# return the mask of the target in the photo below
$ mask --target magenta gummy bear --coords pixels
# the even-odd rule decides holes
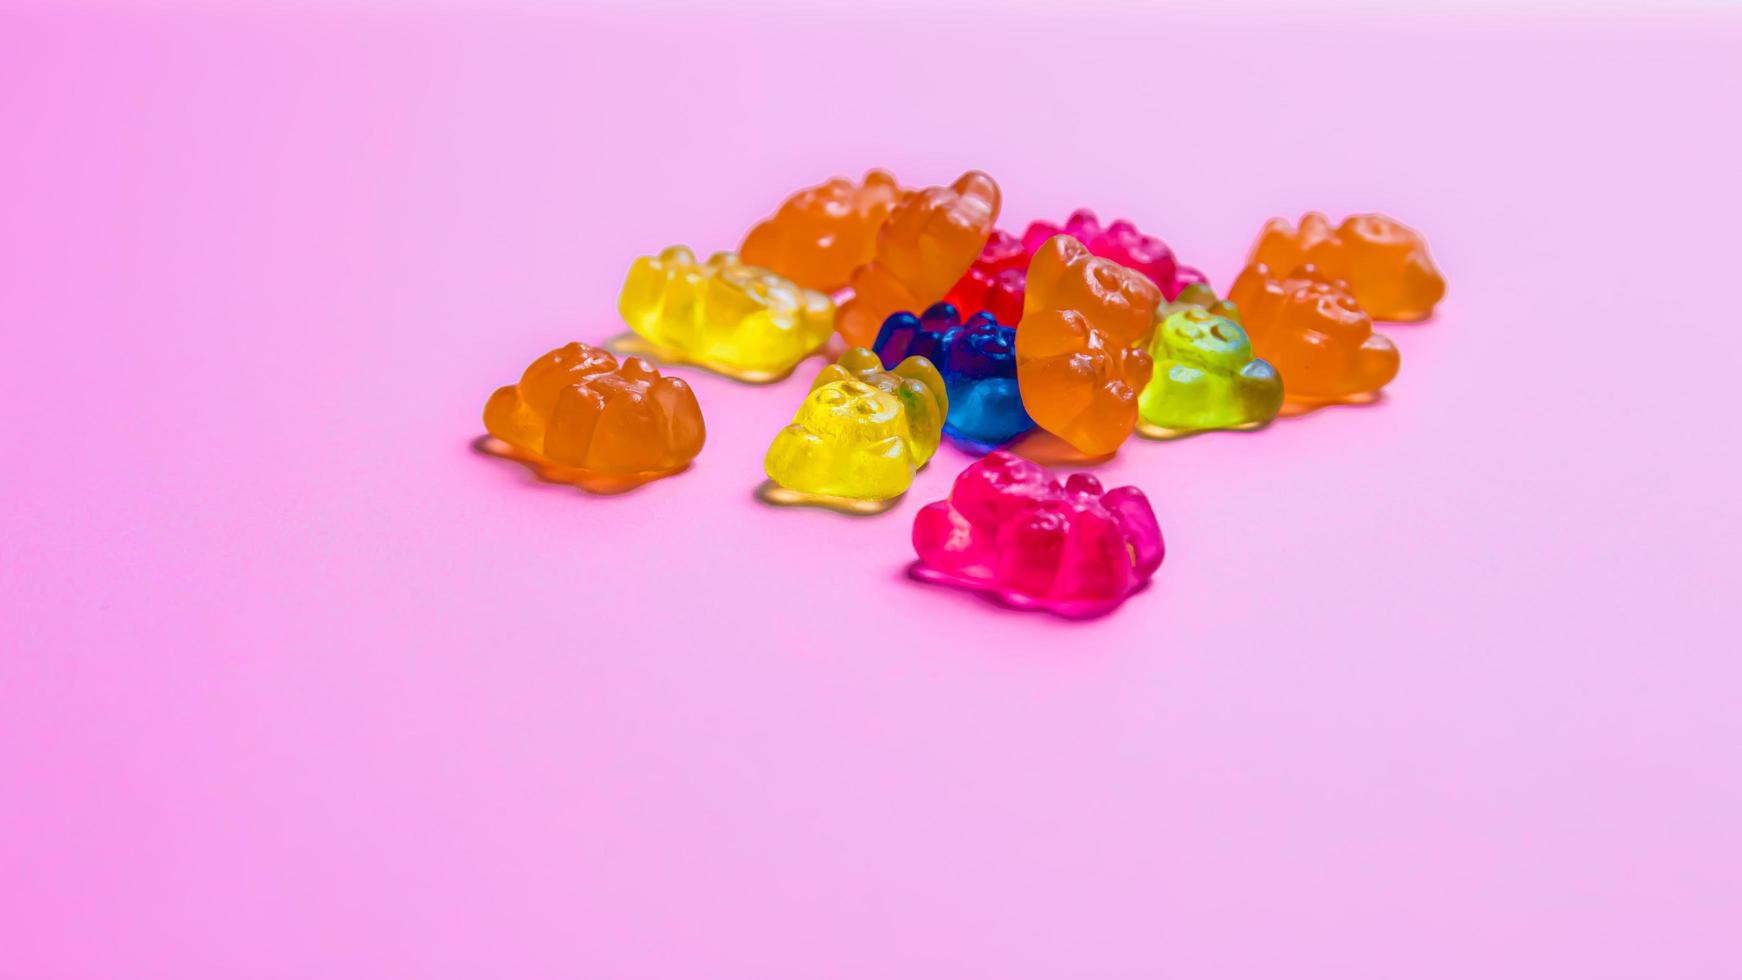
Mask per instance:
[[[920,560],[911,573],[921,580],[988,592],[1016,608],[1042,608],[1073,619],[1107,613],[1144,586],[1161,563],[1165,553],[1161,531],[1146,496],[1130,485],[1105,492],[1094,476],[1076,472],[1061,484],[1044,466],[1000,450],[970,465],[957,477],[948,500],[930,503],[916,515],[912,539]]]
[[[1023,236],[1023,246],[1031,257],[1047,240],[1059,234],[1067,234],[1082,242],[1093,255],[1111,260],[1145,275],[1159,287],[1167,300],[1173,301],[1188,284],[1206,281],[1204,275],[1196,269],[1179,265],[1171,249],[1158,238],[1140,233],[1131,222],[1121,219],[1103,229],[1093,211],[1080,209],[1069,216],[1063,228],[1046,222],[1033,222]]]

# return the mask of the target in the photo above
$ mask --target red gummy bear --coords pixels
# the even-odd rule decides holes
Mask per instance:
[[[916,515],[912,539],[920,560],[912,574],[922,580],[989,592],[1013,606],[1043,608],[1068,617],[1094,616],[1111,611],[1145,584],[1164,560],[1165,548],[1159,524],[1144,493],[1130,486],[1104,491],[1097,478],[1085,473],[1073,474],[1061,485],[1045,467],[1000,450],[974,463],[958,475],[948,500],[930,503]]]
[[[1158,238],[1140,233],[1130,221],[1121,219],[1103,229],[1093,211],[1081,208],[1070,216],[1063,227],[1046,222],[1032,222],[1020,241],[1004,231],[994,231],[975,263],[945,297],[965,319],[980,311],[992,313],[1003,325],[1018,325],[1025,298],[1027,268],[1032,258],[1049,239],[1062,233],[1083,243],[1092,255],[1110,260],[1143,274],[1158,286],[1167,300],[1174,301],[1187,285],[1208,281],[1201,271],[1179,264],[1172,250]]]
[[[1015,236],[1000,230],[994,230],[976,261],[945,297],[944,301],[954,305],[964,321],[979,312],[988,312],[1001,324],[1013,326],[1020,321],[1025,294],[1026,274],[1032,253]]]

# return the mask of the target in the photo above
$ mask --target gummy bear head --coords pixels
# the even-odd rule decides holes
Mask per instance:
[[[1091,254],[1086,246],[1066,234],[1049,239],[1034,256],[1029,269],[1023,319],[1038,310],[1077,310],[1113,343],[1126,347],[1148,338],[1161,297],[1158,287],[1142,274]]]
[[[805,289],[790,280],[764,268],[743,263],[735,252],[719,252],[710,257],[708,264],[716,273],[708,282],[709,289],[703,300],[708,319],[722,323],[735,323],[766,309],[782,313],[800,311],[819,304],[826,298],[812,290]]]
[[[1382,310],[1397,306],[1411,306],[1429,309],[1444,295],[1444,281],[1428,254],[1425,241],[1415,231],[1384,215],[1364,214],[1349,216],[1340,227],[1339,234],[1353,252],[1351,263],[1353,274],[1359,277],[1360,293],[1371,294],[1374,307]]]
[[[1372,320],[1356,301],[1345,283],[1322,274],[1315,266],[1308,264],[1295,269],[1281,285],[1285,300],[1289,305],[1311,309],[1310,315],[1320,322],[1319,330],[1358,338],[1371,334]]]
[[[825,438],[855,443],[870,443],[892,436],[907,437],[901,404],[894,395],[859,380],[839,380],[820,385],[809,393],[794,418],[795,423]]]
[[[947,388],[935,366],[924,356],[908,356],[890,370],[884,370],[878,355],[864,348],[849,348],[834,364],[824,368],[813,382],[813,388],[846,381],[860,382],[895,398],[904,418],[904,432],[916,465],[923,465],[937,451],[949,404]]]
[[[1253,358],[1251,344],[1243,328],[1234,320],[1194,305],[1175,310],[1162,319],[1155,342],[1155,356],[1219,371],[1237,371]]]
[[[1378,391],[1397,374],[1399,358],[1389,339],[1373,332],[1371,318],[1340,281],[1327,276],[1310,264],[1299,267],[1286,278],[1276,278],[1264,263],[1249,264],[1232,285],[1229,295],[1238,305],[1256,354],[1273,364],[1284,379],[1289,397],[1295,400],[1341,399]]]

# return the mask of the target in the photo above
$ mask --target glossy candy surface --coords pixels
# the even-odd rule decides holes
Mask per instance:
[[[1358,304],[1375,320],[1412,321],[1428,318],[1445,291],[1445,282],[1429,255],[1425,240],[1418,232],[1386,216],[1376,214],[1352,215],[1334,230],[1325,215],[1311,211],[1302,217],[1298,231],[1282,218],[1268,221],[1248,259],[1248,265],[1261,263],[1273,270],[1291,270],[1310,263],[1329,278],[1343,281]]]
[[[1246,267],[1231,287],[1229,298],[1238,308],[1255,353],[1272,363],[1283,379],[1288,402],[1325,402],[1363,399],[1381,389],[1397,375],[1399,355],[1389,338],[1373,332],[1371,320],[1340,282],[1330,279],[1309,264],[1280,279],[1261,263]]]
[[[989,313],[980,313],[963,322],[952,304],[938,303],[918,317],[904,311],[887,318],[873,347],[884,365],[891,367],[914,354],[928,359],[940,372],[948,393],[948,413],[944,433],[971,450],[980,451],[1004,444],[1035,426],[1023,407],[1016,376],[1015,331],[1001,324]]]
[[[1201,271],[1178,264],[1172,250],[1158,238],[1140,233],[1130,221],[1120,220],[1103,229],[1093,212],[1085,209],[1073,213],[1063,227],[1046,222],[1033,222],[1020,240],[1002,231],[994,231],[976,261],[945,297],[967,316],[982,311],[993,313],[1002,323],[1018,326],[1024,301],[1027,271],[1031,258],[1051,238],[1064,233],[1083,243],[1091,253],[1147,275],[1169,301],[1177,297],[1185,287],[1206,281]]]
[[[970,317],[981,312],[989,313],[1001,323],[1012,327],[1020,321],[1025,292],[1026,275],[1031,256],[1021,240],[1001,230],[994,230],[971,267],[950,290],[944,299],[962,314]]]
[[[942,298],[975,261],[990,235],[999,212],[1001,197],[997,183],[984,173],[970,170],[949,187],[933,187],[906,194],[880,229],[874,259],[855,270],[850,281],[854,296],[842,305],[836,327],[851,346],[870,345],[884,320],[897,311],[923,309]]]
[[[698,454],[706,437],[702,416],[693,392],[681,378],[664,377],[646,360],[632,356],[620,364],[609,351],[573,342],[541,356],[528,367],[518,383],[498,389],[484,407],[484,423],[489,434],[530,459],[603,476],[649,476],[673,472],[684,467]]]
[[[1129,220],[1120,219],[1103,228],[1094,212],[1082,208],[1069,216],[1063,227],[1044,222],[1036,222],[1030,225],[1023,237],[1024,246],[1032,256],[1051,238],[1060,234],[1070,235],[1085,245],[1091,254],[1111,260],[1145,275],[1159,288],[1166,299],[1174,300],[1187,285],[1205,281],[1203,274],[1195,269],[1179,264],[1172,250],[1159,238],[1141,233]]]
[[[1105,492],[1093,475],[1075,473],[1061,484],[1045,467],[1000,450],[972,464],[957,477],[948,500],[930,503],[917,514],[911,538],[920,560],[913,573],[920,579],[986,591],[1013,605],[1044,608],[1068,616],[1096,615],[1110,611],[1147,582],[1162,562],[1166,550],[1158,523],[1145,494],[1129,485]]]
[[[873,352],[856,347],[819,373],[792,422],[777,435],[764,458],[767,476],[782,488],[812,497],[879,502],[900,496],[911,484],[914,472],[928,461],[937,450],[949,402],[944,382],[932,364],[923,357],[909,357],[887,372]]]
[[[801,287],[768,270],[744,263],[732,252],[715,253],[706,263],[698,263],[690,249],[675,245],[652,257],[644,256],[634,261],[620,296],[619,311],[632,330],[649,345],[649,352],[666,360],[695,364],[744,381],[770,381],[786,375],[806,356],[821,347],[833,330],[834,306],[824,293]]]
[[[1022,325],[1015,331],[1018,374],[1024,406],[1036,423],[1088,456],[1110,455],[1131,433],[1138,419],[1137,396],[1151,378],[1151,356],[1143,349],[1151,335],[1161,292],[1148,278],[1111,261],[1094,256],[1076,239],[1061,234],[1044,243],[1030,265]]]
[[[1266,361],[1254,357],[1250,341],[1240,322],[1238,310],[1232,304],[1216,302],[1208,289],[1200,284],[1188,287],[1175,302],[1162,309],[1150,350],[1155,365],[1151,380],[1139,396],[1140,431],[1152,436],[1163,437],[1204,430],[1253,427],[1274,419],[1283,402],[1283,383],[1276,370]]]
[[[831,293],[846,286],[854,270],[873,258],[878,231],[903,194],[892,174],[875,169],[867,172],[861,182],[838,177],[796,192],[781,205],[776,214],[753,227],[739,250],[744,262],[768,269],[804,287]]]

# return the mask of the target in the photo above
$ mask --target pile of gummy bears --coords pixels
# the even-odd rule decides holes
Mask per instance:
[[[1106,490],[1085,472],[1060,482],[1043,466],[1001,448],[1047,432],[1085,459],[1108,458],[1135,432],[1159,440],[1207,430],[1260,428],[1282,413],[1330,403],[1372,401],[1399,371],[1399,352],[1371,321],[1415,321],[1430,316],[1445,287],[1418,233],[1382,215],[1352,216],[1334,228],[1322,214],[1269,222],[1224,299],[1161,241],[1120,220],[1104,228],[1090,211],[1075,212],[1063,226],[1034,222],[1020,239],[996,228],[1002,196],[992,177],[972,170],[947,187],[904,189],[887,172],[872,170],[858,183],[840,177],[799,191],[748,233],[738,253],[719,252],[703,263],[681,245],[633,262],[618,305],[632,332],[605,349],[575,342],[536,359],[516,384],[496,390],[485,405],[486,449],[595,492],[614,492],[683,471],[702,449],[705,431],[698,400],[685,381],[663,375],[646,358],[698,367],[753,384],[780,380],[839,334],[844,351],[818,373],[791,424],[773,435],[761,500],[875,514],[893,506],[946,439],[981,458],[958,475],[949,498],[921,508],[912,528],[916,578],[984,591],[1013,606],[1042,608],[1073,617],[1105,613],[1145,586],[1164,558],[1162,534],[1146,496],[1133,486]]]

